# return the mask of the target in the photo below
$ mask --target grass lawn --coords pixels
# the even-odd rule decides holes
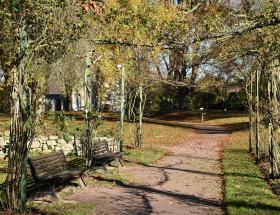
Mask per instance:
[[[88,173],[88,174],[84,179],[87,186],[88,187],[94,187],[99,186],[112,187],[116,186],[116,181],[117,181],[123,184],[128,184],[132,183],[135,179],[133,175],[129,174],[119,173],[119,170],[116,168],[111,168],[107,173],[102,170],[97,170],[91,173]]]
[[[273,194],[269,186],[262,176],[258,168],[253,161],[252,157],[247,153],[248,143],[248,131],[233,132],[230,136],[229,140],[225,143],[224,150],[224,162],[225,184],[225,202],[228,215],[229,214],[265,214],[270,215],[275,214],[280,214],[280,202],[277,196]]]
[[[150,164],[154,163],[159,160],[167,153],[165,149],[157,147],[152,148],[148,147],[150,148],[131,149],[124,149],[126,150],[124,151],[129,153],[125,155],[124,158],[126,161],[130,161],[136,164],[138,163],[141,164]]]
[[[173,121],[178,121],[188,123],[201,123],[201,117],[202,113],[205,113],[204,118],[204,123],[209,124],[221,125],[237,123],[243,122],[244,120],[248,122],[248,115],[244,112],[229,111],[213,110],[206,110],[204,111],[186,111],[176,112],[165,114],[158,115],[153,118],[155,118],[160,120]]]
[[[249,131],[243,127],[235,132],[232,132],[229,137],[224,146],[224,156],[223,163],[224,161],[225,191],[225,199],[226,213],[232,215],[254,214],[265,215],[280,214],[280,203],[278,195],[273,194],[266,180],[265,180],[250,154],[247,152],[248,148],[248,140]],[[238,125],[244,125],[244,123],[248,123],[248,116],[245,114],[238,114],[236,115],[229,115],[225,117],[219,116],[220,117],[210,119],[205,123],[215,125],[222,125],[226,126],[234,124]]]
[[[194,132],[190,129],[169,126],[152,124],[146,123],[143,124],[143,142],[141,148],[131,148],[131,141],[130,130],[133,125],[130,123],[125,123],[125,135],[124,133],[125,143],[126,147],[125,152],[129,153],[124,156],[125,160],[131,161],[135,163],[151,164],[161,159],[167,152],[166,147],[182,143],[185,140],[190,137]],[[104,127],[108,129],[115,130],[116,127],[118,127],[118,122],[104,121],[100,128],[100,129],[104,129]]]
[[[223,118],[221,115],[221,118],[214,119],[210,119],[206,121],[207,124],[214,125],[231,125],[236,124],[249,123],[248,115],[246,114],[237,114],[236,116],[232,115],[228,116],[229,117]]]

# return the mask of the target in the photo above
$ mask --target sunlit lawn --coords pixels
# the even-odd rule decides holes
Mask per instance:
[[[248,122],[248,114],[245,112],[226,111],[216,110],[206,110],[204,111],[186,111],[176,112],[165,114],[158,115],[154,117],[156,119],[170,121],[178,121],[188,123],[201,123],[202,113],[204,113],[204,123],[209,124],[221,125],[239,123],[244,122]]]
[[[249,118],[247,114],[238,114],[238,115],[225,118],[211,119],[206,121],[207,124],[214,125],[229,125],[236,124],[247,123],[249,122]]]
[[[280,203],[278,198],[271,190],[254,161],[254,160],[248,152],[249,131],[241,127],[240,131],[234,132],[229,135],[229,137],[224,146],[224,162],[225,184],[225,202],[227,214],[232,214],[236,215],[243,214],[280,214]],[[242,116],[238,115],[237,117],[229,117],[210,120],[208,123],[216,125],[224,125],[248,123],[248,116]],[[261,136],[266,136],[264,131]]]
[[[269,186],[262,176],[258,168],[253,161],[253,159],[247,151],[248,147],[248,130],[235,132],[230,135],[229,140],[225,143],[224,150],[224,161],[225,183],[225,201],[228,214],[268,214],[280,214],[280,204],[279,200],[275,194],[273,194]]]
[[[125,150],[130,154],[125,155],[125,159],[136,162],[147,164],[153,163],[160,159],[165,155],[167,151],[166,151],[165,147],[173,145],[182,143],[192,135],[192,130],[190,129],[168,126],[160,125],[144,123],[143,128],[143,144],[141,148],[136,149],[132,149],[129,147]],[[130,123],[125,123],[125,145],[128,146],[132,146],[131,139],[131,129],[133,125]],[[105,121],[101,127],[100,125],[101,130],[105,128],[108,129],[117,130],[114,128],[118,127],[118,122]]]

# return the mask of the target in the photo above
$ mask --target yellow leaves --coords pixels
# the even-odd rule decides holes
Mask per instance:
[[[145,10],[146,4],[148,2],[141,0],[132,0],[130,1],[129,1],[131,9],[133,13],[138,13],[139,9],[142,8]]]
[[[158,19],[157,21],[159,26],[166,24],[168,24],[173,21],[177,20],[179,17],[177,13],[177,11],[175,7],[166,7],[163,3],[159,3],[156,8],[157,17]]]
[[[101,38],[112,39],[116,39],[124,41],[132,41],[135,43],[155,43],[162,34],[164,27],[177,18],[175,9],[172,7],[166,7],[161,1],[156,1],[152,3],[147,0],[128,0],[124,1],[120,0],[108,0],[105,4],[105,8],[101,20],[99,19],[92,20],[92,24],[94,29],[96,29],[96,37]]]
[[[99,44],[96,48],[96,53],[102,54],[102,59],[98,62],[97,66],[106,80],[109,81],[120,76],[120,71],[116,69],[117,64],[123,64],[125,68],[127,78],[129,79],[133,77],[134,73],[139,73],[139,64],[138,66],[139,60],[136,60],[137,54],[144,44],[151,45],[154,47],[147,47],[145,51],[146,52],[151,54],[153,59],[157,59],[160,52],[161,40],[164,31],[169,24],[178,18],[175,7],[166,6],[162,1],[136,0],[109,0],[105,2],[103,14],[98,18],[92,19],[89,21],[91,24],[90,29],[94,29],[91,34],[91,37],[98,40],[105,41],[110,41],[110,45]]]
[[[158,60],[159,62],[159,54],[162,53],[162,47],[161,46],[158,46],[154,47],[154,48],[151,53],[151,58],[152,58],[154,62],[159,63]]]

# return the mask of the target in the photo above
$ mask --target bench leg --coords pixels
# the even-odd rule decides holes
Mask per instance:
[[[34,200],[35,202],[39,194],[39,190],[36,184],[35,186],[35,190],[34,193],[35,191],[34,196],[33,202]]]
[[[82,188],[86,187],[86,185],[84,181],[82,175],[79,179],[79,183]]]
[[[117,159],[119,163],[121,166],[122,168],[123,166],[122,160],[123,159],[119,158]]]
[[[61,199],[60,195],[55,192],[54,192],[52,196],[55,202],[56,201],[60,201]]]
[[[108,173],[109,172],[108,165],[106,162],[104,165],[103,163],[103,168],[106,173]]]
[[[56,194],[55,187],[56,186],[52,186],[51,188],[52,194],[52,198],[53,196],[54,201],[60,201],[61,199],[60,195],[57,193]]]
[[[35,196],[33,200],[34,201],[35,201],[39,198],[37,197],[43,197],[47,195],[50,195],[52,197],[52,201],[57,201],[61,200],[61,196],[60,198],[59,194],[57,194],[55,190],[55,186],[48,186],[48,189],[46,190],[40,190],[37,186],[35,189]],[[38,200],[41,201],[45,201],[43,200]]]

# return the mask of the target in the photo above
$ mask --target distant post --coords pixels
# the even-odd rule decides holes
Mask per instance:
[[[201,123],[205,122],[204,121],[204,115],[207,114],[202,112],[202,111],[205,109],[202,107],[201,106],[200,110],[202,113],[201,116]]]
[[[201,123],[202,122],[203,124],[204,120],[204,115],[207,113],[202,113]]]

